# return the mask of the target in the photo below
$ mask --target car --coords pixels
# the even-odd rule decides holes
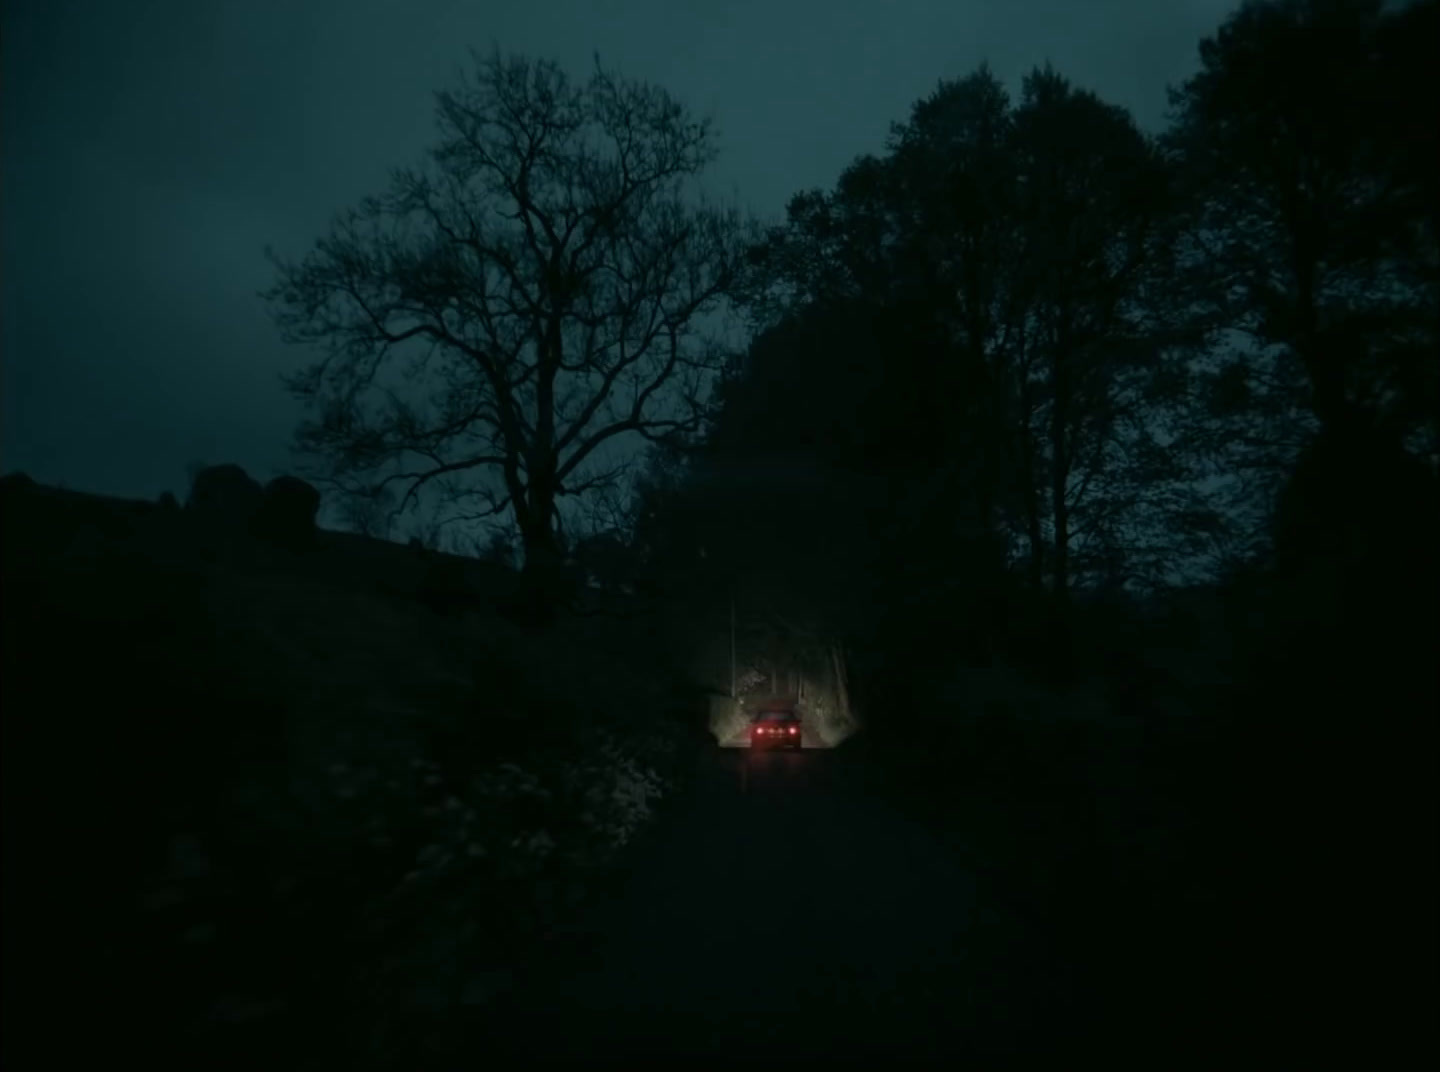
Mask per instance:
[[[749,732],[751,749],[780,748],[799,749],[803,747],[803,728],[801,720],[793,711],[763,711],[752,721]]]

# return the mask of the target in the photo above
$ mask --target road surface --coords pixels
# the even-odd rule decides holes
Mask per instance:
[[[958,856],[870,790],[865,765],[845,748],[756,754],[718,748],[703,758],[695,785],[639,850],[632,868],[607,901],[594,907],[558,953],[542,958],[513,990],[469,1023],[466,1061],[604,1061],[648,1058],[866,1062],[943,1058],[1072,1055],[1081,1045],[1086,1020],[1079,988],[1040,935],[991,898]]]

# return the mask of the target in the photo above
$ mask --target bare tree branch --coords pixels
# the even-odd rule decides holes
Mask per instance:
[[[339,215],[326,236],[298,263],[272,258],[278,281],[264,296],[285,339],[323,351],[315,361],[286,381],[311,414],[296,433],[300,452],[325,462],[329,481],[359,490],[405,489],[396,508],[403,513],[440,486],[458,522],[510,511],[529,552],[545,555],[558,541],[559,500],[595,494],[617,478],[619,469],[597,461],[597,448],[628,433],[657,440],[698,431],[725,355],[702,343],[698,327],[728,313],[757,230],[734,214],[701,206],[687,185],[715,156],[713,130],[656,87],[622,79],[598,65],[584,84],[572,83],[553,62],[476,54],[472,75],[435,97],[439,141],[422,167],[396,170],[389,191]],[[461,508],[463,500],[477,496],[491,503],[480,515]]]

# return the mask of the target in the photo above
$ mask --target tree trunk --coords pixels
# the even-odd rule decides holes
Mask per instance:
[[[558,489],[555,420],[554,382],[561,363],[563,346],[561,304],[556,298],[559,250],[552,250],[545,291],[551,303],[544,338],[537,357],[536,392],[536,419],[534,439],[526,458],[529,479],[521,523],[525,552],[522,580],[530,622],[537,625],[549,624],[568,595],[564,590],[562,549],[555,528],[556,517],[555,502]]]
[[[1032,403],[1030,392],[1024,380],[1028,375],[1028,369],[1021,367],[1020,374],[1022,378],[1020,388],[1020,410],[1022,425],[1018,430],[1020,437],[1020,461],[1027,534],[1030,546],[1029,565],[1030,582],[1037,593],[1044,590],[1045,548],[1041,526],[1040,491],[1037,484],[1036,445],[1031,425]]]
[[[1335,347],[1322,339],[1318,324],[1317,295],[1318,264],[1310,251],[1313,241],[1308,232],[1302,229],[1294,238],[1292,268],[1295,280],[1295,303],[1292,345],[1306,371],[1310,383],[1312,408],[1322,428],[1331,431],[1343,422],[1346,410],[1342,356]]]
[[[1027,523],[1027,533],[1030,546],[1029,573],[1030,581],[1036,592],[1044,591],[1045,564],[1045,549],[1040,516],[1040,492],[1034,485],[1034,470],[1028,458],[1026,467],[1027,483],[1025,492]],[[1027,447],[1026,454],[1032,454],[1032,448]]]
[[[841,714],[845,722],[853,724],[854,720],[844,662],[838,646],[832,645],[830,650],[832,665],[835,674],[836,692]]]
[[[1068,557],[1068,517],[1066,497],[1070,464],[1067,439],[1071,403],[1066,333],[1062,330],[1057,336],[1054,360],[1054,400],[1051,413],[1052,467],[1051,491],[1054,540],[1052,596],[1052,654],[1055,671],[1062,679],[1068,676],[1070,664]]]
[[[563,589],[563,561],[561,551],[552,522],[554,510],[554,496],[548,478],[541,473],[532,476],[523,506],[517,513],[522,535],[524,559],[521,574],[522,614],[528,624],[543,625],[550,623],[565,597]]]

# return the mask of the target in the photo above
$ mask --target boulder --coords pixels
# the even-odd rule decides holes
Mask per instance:
[[[7,492],[32,490],[37,486],[33,478],[22,472],[13,472],[0,478],[0,491]]]
[[[298,477],[283,475],[269,482],[264,489],[256,517],[256,529],[259,536],[278,545],[293,548],[301,548],[313,543],[316,531],[315,519],[320,503],[320,493],[311,485]]]
[[[209,523],[229,529],[242,530],[251,525],[259,511],[263,496],[261,486],[238,465],[225,464],[201,469],[195,476],[186,506],[186,510]]]
[[[422,602],[437,614],[452,615],[471,609],[478,609],[482,604],[468,584],[463,559],[450,555],[434,554],[428,556],[419,585],[419,595]]]

